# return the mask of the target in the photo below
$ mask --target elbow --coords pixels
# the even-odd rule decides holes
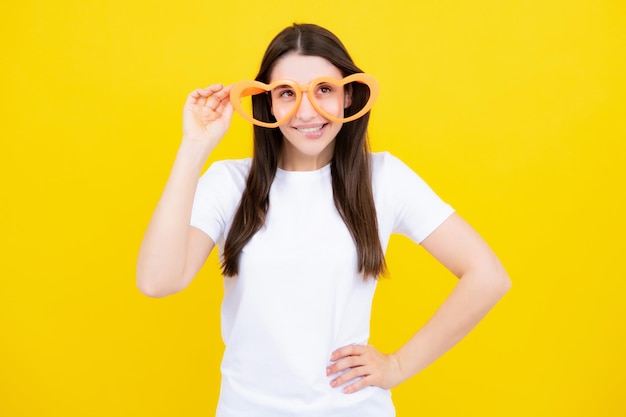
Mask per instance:
[[[489,281],[493,291],[499,298],[504,296],[511,288],[512,282],[503,265],[497,260],[491,269],[491,271],[486,275],[490,277]]]
[[[142,294],[151,298],[161,298],[170,295],[162,289],[158,287],[142,281],[141,282],[138,278],[137,283],[137,288]]]
[[[511,288],[512,286],[512,282],[510,278],[506,272],[504,274],[503,281],[504,279],[503,285],[504,289],[504,293],[508,292]]]
[[[512,282],[503,266],[496,257],[490,262],[486,262],[470,271],[466,274],[462,274],[462,278],[468,278],[475,283],[477,289],[479,288],[483,295],[488,297],[496,301],[503,297],[511,288]]]
[[[157,274],[151,274],[138,271],[136,277],[136,285],[139,291],[144,295],[153,298],[161,298],[179,292],[178,289],[171,288],[163,283],[159,278]]]
[[[497,292],[499,293],[500,297],[502,297],[511,289],[512,285],[512,283],[508,275],[505,271],[500,277],[498,280],[497,287]]]

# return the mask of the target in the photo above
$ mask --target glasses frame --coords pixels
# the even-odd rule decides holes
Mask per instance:
[[[297,112],[302,100],[303,94],[306,93],[309,100],[315,110],[325,118],[333,122],[340,123],[350,122],[363,116],[371,109],[379,94],[379,85],[376,79],[371,75],[364,73],[355,73],[340,80],[330,77],[321,77],[314,79],[309,85],[300,85],[291,80],[277,80],[269,84],[270,85],[254,80],[248,80],[235,83],[232,87],[230,93],[230,101],[234,109],[246,120],[256,125],[268,128],[274,128],[279,126],[287,121]],[[368,100],[360,111],[353,115],[347,117],[339,118],[328,113],[316,102],[314,95],[315,87],[320,84],[326,83],[340,87],[353,82],[357,82],[367,85],[370,91]],[[265,122],[255,119],[244,110],[241,103],[241,98],[254,95],[266,93],[279,86],[285,85],[292,87],[296,95],[296,100],[292,110],[282,118],[275,122]]]

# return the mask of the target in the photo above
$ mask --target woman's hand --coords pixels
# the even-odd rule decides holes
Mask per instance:
[[[216,146],[229,128],[233,112],[233,108],[229,100],[230,86],[225,87],[221,84],[215,84],[203,89],[197,89],[190,93],[185,104],[183,114],[183,139],[193,141],[206,142],[213,148]]]
[[[332,380],[331,387],[338,387],[347,382],[356,379],[355,382],[343,388],[343,393],[352,393],[368,386],[377,386],[385,389],[389,389],[401,383],[405,378],[402,377],[400,365],[395,355],[391,354],[384,354],[380,352],[371,345],[351,345],[340,348],[334,351],[331,356],[331,361],[336,362],[327,367],[327,375],[330,376],[341,372],[345,372]]]

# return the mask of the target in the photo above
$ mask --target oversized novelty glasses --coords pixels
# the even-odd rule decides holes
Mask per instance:
[[[230,100],[235,110],[246,120],[256,125],[269,128],[275,128],[289,120],[297,111],[302,101],[304,92],[314,109],[325,118],[333,122],[342,123],[350,122],[363,116],[371,109],[379,93],[379,85],[373,76],[363,73],[355,73],[340,80],[330,77],[321,77],[314,80],[308,85],[299,85],[295,82],[290,80],[277,80],[268,85],[258,81],[244,81],[234,84],[230,92]],[[254,110],[251,101],[262,99],[269,100],[268,105]],[[339,105],[343,110],[343,117],[337,117]]]

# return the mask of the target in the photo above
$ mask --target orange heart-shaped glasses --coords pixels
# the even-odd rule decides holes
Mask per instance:
[[[330,77],[321,77],[314,80],[308,85],[299,85],[295,82],[290,80],[278,80],[268,84],[252,80],[242,81],[234,84],[230,92],[230,101],[236,111],[246,120],[256,125],[269,128],[275,128],[289,120],[297,111],[302,100],[303,93],[307,94],[309,101],[317,112],[330,121],[338,123],[344,123],[360,118],[370,110],[378,96],[379,86],[375,78],[369,74],[361,73],[355,73],[340,80]],[[325,111],[318,102],[315,93],[320,86],[327,85],[341,87],[354,82],[365,84],[369,89],[369,96],[363,107],[356,113],[347,117],[339,118]],[[287,88],[296,95],[292,108],[286,115],[276,122],[266,122],[256,119],[242,108],[242,98],[273,91],[276,87]]]

